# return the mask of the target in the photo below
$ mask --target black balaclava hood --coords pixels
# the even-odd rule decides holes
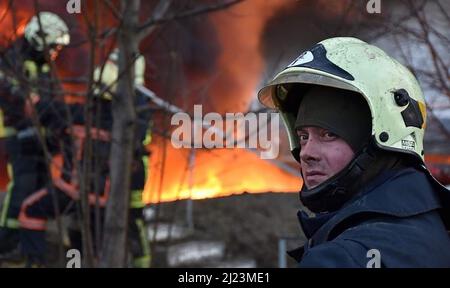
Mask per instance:
[[[303,97],[299,108],[295,125],[296,129],[307,126],[315,126],[327,129],[345,140],[351,147],[354,153],[359,152],[369,139],[371,132],[371,114],[367,103],[361,95],[355,92],[322,86],[313,86]]]
[[[304,95],[301,100],[295,124],[296,129],[307,126],[316,126],[329,130],[343,139],[349,144],[355,153],[355,157],[345,168],[329,179],[311,189],[307,189],[305,184],[300,192],[300,198],[303,204],[309,209],[314,212],[328,212],[337,210],[356,193],[354,184],[359,181],[376,159],[376,152],[373,145],[369,145],[371,133],[371,115],[369,107],[362,95],[355,92],[339,89],[321,86],[311,86]]]

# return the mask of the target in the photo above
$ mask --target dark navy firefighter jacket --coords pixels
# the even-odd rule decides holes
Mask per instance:
[[[298,261],[299,267],[412,267],[450,267],[450,237],[447,231],[450,225],[450,191],[434,186],[426,174],[413,168],[401,169],[403,170],[386,171],[379,175],[356,196],[336,212],[320,214],[310,218],[304,211],[299,211],[298,215],[300,223],[308,241],[304,246],[287,253]]]

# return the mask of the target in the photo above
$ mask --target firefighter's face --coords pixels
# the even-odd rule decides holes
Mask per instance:
[[[50,60],[53,61],[55,61],[63,47],[62,45],[52,45],[49,49]]]
[[[300,162],[305,185],[309,189],[314,188],[339,172],[346,166],[348,165],[355,155],[351,147],[343,139],[326,129],[311,126],[309,127],[304,127],[296,131],[300,140]]]

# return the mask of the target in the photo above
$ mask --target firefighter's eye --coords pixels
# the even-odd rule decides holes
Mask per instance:
[[[305,131],[297,131],[297,133],[300,144],[301,145],[305,144],[308,140],[309,136]]]
[[[322,134],[322,137],[326,140],[333,140],[337,138],[338,136],[334,133],[327,130],[324,130]]]

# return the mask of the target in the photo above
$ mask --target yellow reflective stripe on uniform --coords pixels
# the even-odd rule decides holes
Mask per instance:
[[[50,72],[50,64],[49,66],[46,62],[46,64],[42,65],[41,70],[42,73],[46,73]]]
[[[152,137],[151,133],[148,131],[151,129],[147,129],[146,137],[145,138],[142,143],[145,146],[149,145],[151,143]]]
[[[7,213],[8,213],[11,196],[12,193],[13,181],[10,181],[8,184],[7,188],[7,192],[3,202],[1,214],[0,219],[0,227],[9,227],[8,224],[9,219],[7,219]],[[12,169],[8,169],[8,174],[10,174],[10,170]],[[8,164],[8,168],[10,168],[10,164]],[[14,178],[9,178],[12,179]]]
[[[6,138],[15,135],[17,132],[15,128],[9,126],[5,126],[4,121],[4,115],[2,110],[0,108],[0,138]]]
[[[10,218],[8,218],[6,222],[6,227],[8,228],[15,229],[19,229],[20,227],[20,223],[18,219]]]
[[[147,230],[146,232],[144,221],[141,219],[136,219],[135,223],[138,229],[139,233],[140,242],[143,254],[143,256],[134,258],[133,261],[133,265],[134,267],[143,268],[149,268],[151,263],[151,255],[149,245],[149,241],[147,235]]]
[[[7,165],[7,174],[9,178],[9,179],[14,179],[13,176],[14,176],[13,173],[13,169],[11,164],[9,162]],[[11,180],[10,183],[10,184],[14,182]],[[9,188],[9,185],[8,186]]]
[[[4,137],[5,138],[13,136],[17,134],[17,130],[14,128],[7,126],[8,127],[4,127],[3,133],[0,137]]]
[[[145,205],[142,200],[142,194],[143,190],[141,189],[137,189],[139,190],[133,190],[131,191],[130,204],[130,208],[143,208]]]
[[[0,109],[0,137],[5,137],[4,134],[5,134],[4,119],[3,115],[3,111]]]
[[[36,80],[38,77],[38,68],[37,64],[33,61],[29,60],[25,60],[27,61],[24,61],[24,74],[27,78],[29,80]]]
[[[1,214],[0,219],[0,227],[5,227],[14,229],[18,229],[20,227],[20,223],[17,219],[11,218],[7,218],[8,210],[9,210],[10,202],[12,191],[14,185],[14,181],[12,180],[8,183],[7,188],[7,192],[3,202]],[[7,165],[7,172],[10,179],[14,179],[13,177],[12,166],[9,162]]]
[[[143,164],[145,173],[145,181],[147,181],[148,175],[149,159],[150,158],[146,155],[142,157]]]
[[[151,264],[151,256],[149,255],[145,256],[139,257],[133,259],[133,267],[136,268],[149,268],[151,267],[150,262]]]

